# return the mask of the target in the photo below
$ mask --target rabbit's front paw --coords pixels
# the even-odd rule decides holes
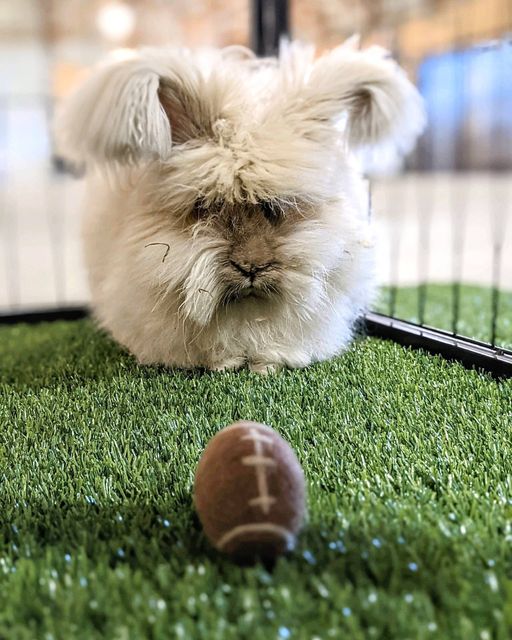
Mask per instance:
[[[210,368],[213,372],[214,371],[220,372],[228,370],[234,370],[238,369],[242,367],[246,364],[246,359],[242,356],[230,358],[224,361],[213,364]]]
[[[275,363],[254,362],[250,362],[249,367],[250,371],[263,375],[267,375],[276,373],[282,369],[283,365]]]

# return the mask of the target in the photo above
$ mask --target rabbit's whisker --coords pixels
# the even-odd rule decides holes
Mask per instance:
[[[169,253],[170,249],[170,244],[162,242],[152,242],[145,245],[145,248],[158,245],[166,246],[167,248],[164,254],[162,259],[162,263],[164,263]]]

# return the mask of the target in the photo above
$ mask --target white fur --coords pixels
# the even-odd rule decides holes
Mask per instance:
[[[144,49],[130,60],[102,67],[64,104],[57,121],[57,138],[65,155],[88,165],[88,194],[83,231],[94,313],[101,324],[142,363],[157,363],[186,368],[200,366],[218,370],[246,365],[264,373],[282,366],[301,367],[340,353],[350,342],[354,321],[371,303],[375,288],[371,231],[368,221],[365,187],[350,158],[351,147],[391,142],[404,151],[421,130],[424,120],[420,97],[401,71],[380,50],[356,51],[352,41],[315,60],[313,49],[294,43],[284,45],[279,60],[257,60],[244,48],[197,52]],[[229,286],[245,292],[246,281],[229,266],[246,246],[272,258],[269,272],[254,281],[267,292],[274,286],[278,293],[223,303]],[[282,212],[277,225],[263,218],[261,202],[270,202]],[[204,218],[187,219],[197,202],[208,212]]]

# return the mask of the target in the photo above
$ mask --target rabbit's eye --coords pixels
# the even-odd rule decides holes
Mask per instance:
[[[201,219],[206,217],[209,213],[209,209],[205,202],[202,198],[198,198],[195,202],[191,214],[197,219]]]
[[[265,217],[269,222],[273,224],[277,224],[281,220],[282,216],[282,211],[277,205],[270,201],[264,201],[260,203],[261,209]]]

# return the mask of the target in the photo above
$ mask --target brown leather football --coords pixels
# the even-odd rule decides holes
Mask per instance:
[[[305,517],[305,484],[303,471],[290,445],[269,426],[250,421],[240,421],[221,430],[209,442],[199,462],[195,477],[194,502],[206,536],[217,549],[240,560],[269,559],[292,549]]]

